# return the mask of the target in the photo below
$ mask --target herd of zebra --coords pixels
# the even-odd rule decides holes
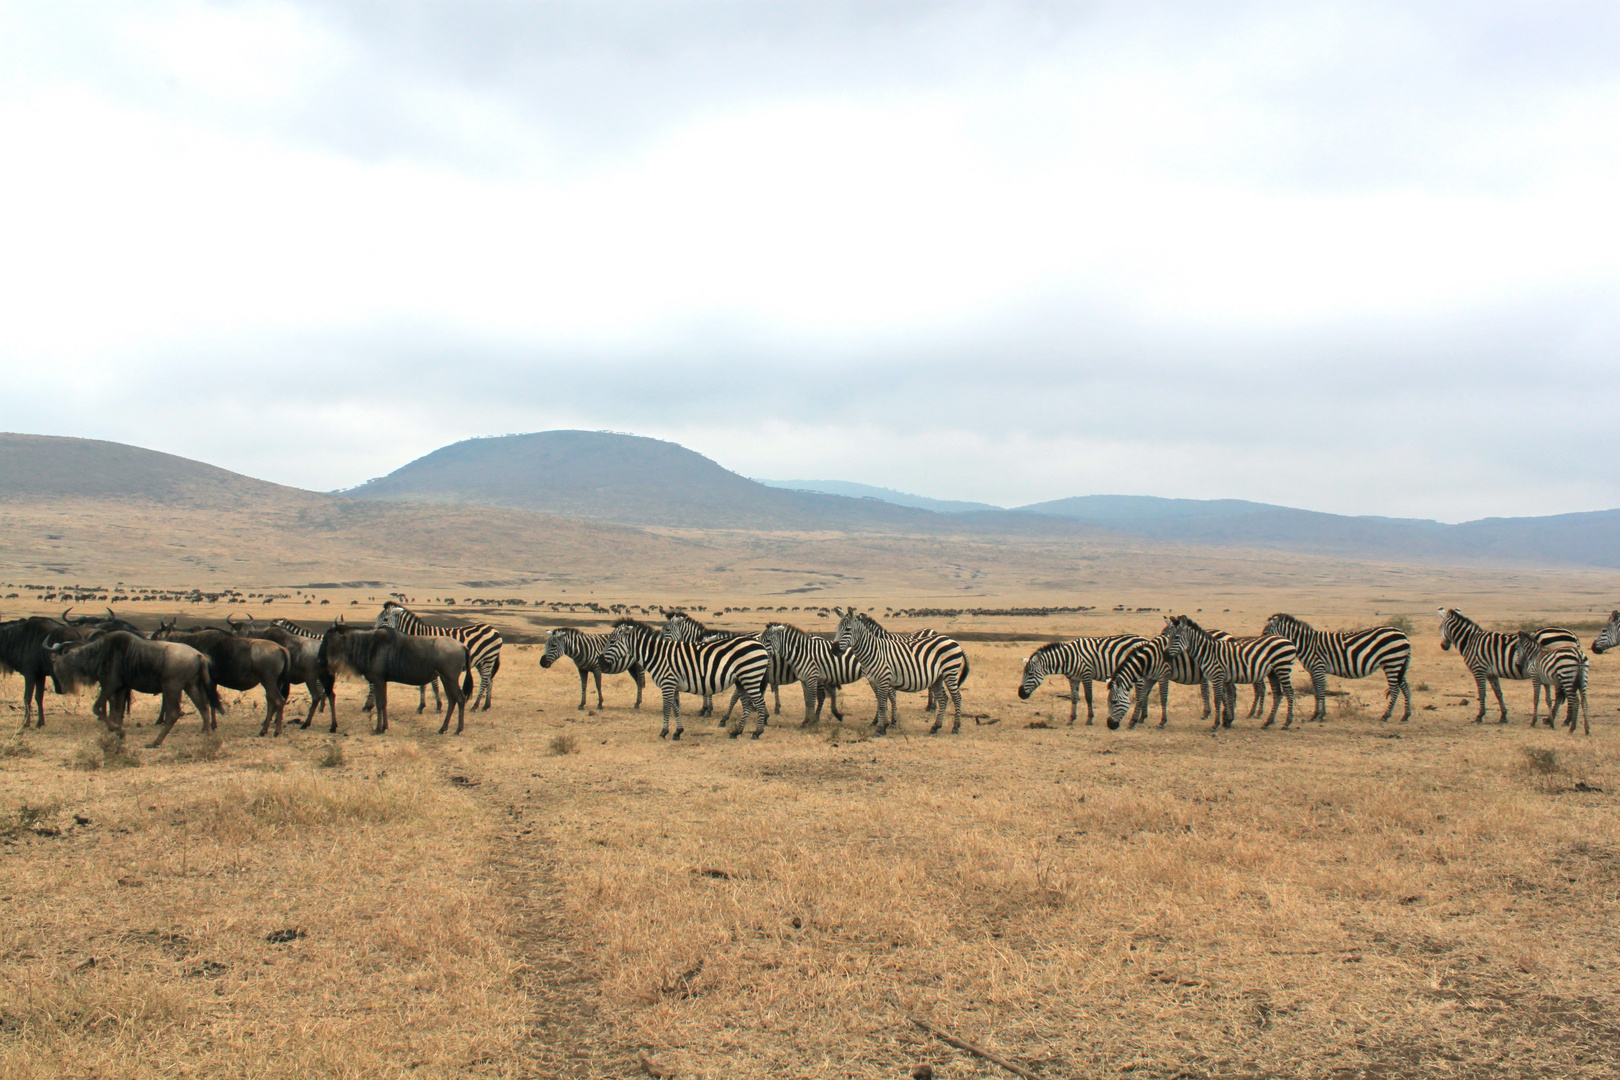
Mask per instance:
[[[744,706],[738,736],[752,711],[758,717],[752,736],[757,739],[765,726],[764,686],[777,690],[776,711],[780,712],[779,685],[798,682],[804,690],[806,726],[818,720],[825,702],[839,721],[837,690],[850,683],[867,679],[877,700],[876,730],[881,735],[895,722],[896,692],[927,692],[932,734],[941,730],[947,701],[954,706],[953,734],[961,729],[961,689],[970,665],[958,642],[930,630],[891,634],[865,613],[834,608],[841,620],[830,639],[778,621],[755,633],[709,629],[683,611],[668,612],[662,629],[624,617],[605,635],[565,627],[548,632],[542,668],[567,655],[579,669],[581,710],[586,709],[589,678],[595,676],[598,708],[603,707],[602,675],[628,673],[635,682],[639,709],[647,675],[660,688],[664,705],[663,738],[674,719],[676,740],[682,735],[679,696],[682,692],[704,695],[703,716],[711,712],[711,696],[731,686],[735,692],[721,724],[725,725],[739,699]],[[1089,725],[1094,719],[1092,683],[1107,684],[1108,728],[1117,729],[1136,705],[1129,727],[1146,720],[1153,688],[1159,687],[1162,727],[1167,720],[1169,682],[1200,686],[1206,720],[1213,712],[1215,729],[1234,723],[1237,684],[1256,687],[1250,717],[1259,716],[1268,685],[1272,692],[1271,710],[1263,726],[1272,726],[1283,698],[1289,704],[1283,728],[1293,725],[1295,702],[1291,671],[1297,662],[1310,673],[1315,702],[1312,720],[1326,719],[1327,678],[1360,679],[1382,673],[1387,681],[1386,723],[1399,699],[1404,702],[1403,723],[1411,717],[1411,643],[1405,631],[1389,626],[1353,631],[1320,631],[1290,614],[1275,614],[1253,638],[1203,628],[1187,615],[1167,616],[1159,636],[1119,635],[1085,637],[1043,646],[1025,660],[1018,696],[1027,701],[1047,678],[1066,677],[1073,725],[1083,689]],[[1487,684],[1495,692],[1503,723],[1508,722],[1499,679],[1531,680],[1534,685],[1532,724],[1537,722],[1543,688],[1551,708],[1545,724],[1551,728],[1561,707],[1572,734],[1579,718],[1589,734],[1586,698],[1589,664],[1573,632],[1553,626],[1516,634],[1486,630],[1452,607],[1439,610],[1442,650],[1455,646],[1478,684],[1478,723],[1485,718]],[[1615,611],[1592,645],[1596,654],[1620,643],[1620,611]]]
[[[782,684],[801,684],[807,725],[819,721],[824,705],[839,722],[838,689],[864,679],[875,693],[877,734],[895,725],[899,692],[927,693],[932,733],[941,731],[948,703],[954,709],[952,733],[960,732],[968,657],[956,639],[927,629],[901,634],[889,632],[867,613],[835,607],[840,622],[829,637],[776,620],[754,633],[710,629],[685,611],[665,611],[662,627],[624,616],[604,635],[564,626],[547,633],[541,668],[567,655],[579,669],[581,710],[586,708],[589,679],[594,675],[599,709],[603,674],[629,674],[635,683],[637,709],[649,676],[663,697],[663,736],[682,737],[681,693],[703,695],[702,716],[712,713],[712,695],[734,689],[721,726],[742,703],[736,738],[754,713],[753,739],[766,727],[765,687],[772,688],[778,715]],[[1256,688],[1249,715],[1257,718],[1271,689],[1271,709],[1263,726],[1271,727],[1284,698],[1288,704],[1284,729],[1294,721],[1293,665],[1310,672],[1316,705],[1311,719],[1326,719],[1327,678],[1358,679],[1382,673],[1388,685],[1384,722],[1404,699],[1403,723],[1411,717],[1411,646],[1406,633],[1393,626],[1325,633],[1289,614],[1272,615],[1259,635],[1243,638],[1203,627],[1185,614],[1167,617],[1159,635],[1087,636],[1043,646],[1025,659],[1018,695],[1027,701],[1048,677],[1068,679],[1071,726],[1083,691],[1089,725],[1094,719],[1092,683],[1107,684],[1107,727],[1145,722],[1155,685],[1160,693],[1161,727],[1167,722],[1169,682],[1200,686],[1205,720],[1214,712],[1214,728],[1233,726],[1238,684]],[[317,713],[329,707],[337,731],[334,674],[345,671],[366,676],[371,688],[364,709],[376,707],[378,732],[386,730],[386,684],[400,682],[419,686],[419,713],[425,709],[427,687],[446,691],[445,726],[452,707],[465,707],[474,670],[479,680],[472,707],[490,709],[503,638],[490,624],[439,626],[390,599],[373,622],[380,643],[442,638],[456,653],[442,673],[376,666],[369,672],[328,653],[340,638],[352,641],[361,633],[339,620],[323,632],[278,619],[266,625],[232,621],[228,631],[162,626],[152,637],[213,653],[209,669],[219,685],[241,690],[263,684],[266,700],[265,732],[274,716],[277,733],[289,685],[302,682],[311,691],[306,730]],[[1590,730],[1586,704],[1589,664],[1574,633],[1556,626],[1512,633],[1486,630],[1452,607],[1439,609],[1442,650],[1456,648],[1477,682],[1479,723],[1487,713],[1487,685],[1495,694],[1502,724],[1508,720],[1499,679],[1533,681],[1532,725],[1538,721],[1541,692],[1546,690],[1551,728],[1561,707],[1567,728]],[[34,617],[0,625],[0,670],[21,671],[25,681],[24,728],[36,696],[43,727],[44,681],[64,659],[62,652],[109,633],[139,639],[138,631],[109,612],[107,620]],[[224,643],[243,638],[268,639],[257,647],[284,655],[273,676],[249,671],[234,677]],[[1620,643],[1620,611],[1614,612],[1591,647],[1598,655]],[[105,720],[122,713],[116,700],[107,714],[108,686],[96,710]]]

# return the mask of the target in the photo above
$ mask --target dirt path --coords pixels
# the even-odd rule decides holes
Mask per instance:
[[[546,794],[519,789],[519,782],[451,776],[451,782],[479,789],[477,793],[490,801],[503,820],[489,865],[499,888],[509,898],[513,949],[524,965],[518,986],[533,1002],[533,1021],[518,1064],[522,1075],[566,1078],[640,1074],[635,1055],[615,1041],[600,1017],[598,987],[589,974],[585,956],[563,915],[561,887],[552,872],[552,855],[544,827]]]

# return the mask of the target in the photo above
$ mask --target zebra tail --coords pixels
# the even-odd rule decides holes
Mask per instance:
[[[963,655],[963,666],[958,684],[959,687],[965,684],[970,672],[970,666],[966,652],[964,650]]]

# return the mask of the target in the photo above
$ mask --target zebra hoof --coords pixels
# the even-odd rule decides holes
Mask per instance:
[[[754,740],[758,740],[763,732],[760,731],[756,731],[752,733],[751,738]]]
[[[660,733],[660,739],[668,739],[668,734],[667,730]]]
[[[733,731],[728,733],[728,737],[732,739],[737,739],[740,735],[742,731]]]

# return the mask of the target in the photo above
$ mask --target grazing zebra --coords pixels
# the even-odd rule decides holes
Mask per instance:
[[[1192,656],[1211,681],[1215,703],[1215,728],[1230,727],[1235,715],[1235,684],[1268,681],[1273,691],[1271,711],[1263,727],[1272,726],[1282,696],[1287,695],[1288,711],[1284,729],[1292,725],[1296,698],[1292,684],[1292,666],[1298,654],[1294,644],[1285,637],[1266,635],[1245,639],[1217,639],[1184,614],[1174,617],[1168,651],[1169,656],[1184,653]]]
[[[1587,660],[1577,644],[1542,645],[1531,633],[1521,631],[1517,636],[1518,657],[1528,676],[1547,689],[1549,698],[1556,689],[1557,699],[1551,704],[1546,726],[1554,728],[1559,707],[1567,704],[1566,725],[1574,735],[1577,721],[1577,703],[1585,725],[1585,734],[1590,735],[1589,717],[1586,698],[1587,680]],[[1537,723],[1533,713],[1532,728]]]
[[[675,719],[675,739],[679,739],[684,729],[679,710],[679,692],[712,694],[734,684],[743,694],[743,713],[738,728],[729,732],[732,739],[740,735],[750,709],[757,710],[758,719],[752,738],[758,739],[768,719],[762,690],[771,660],[763,644],[751,638],[737,637],[695,642],[668,641],[659,631],[635,619],[623,618],[616,621],[603,657],[608,665],[638,663],[659,687],[663,697],[663,727],[659,737],[668,737],[671,716]]]
[[[775,663],[782,662],[803,686],[806,711],[802,727],[818,722],[824,700],[829,704],[834,718],[841,723],[844,716],[838,711],[837,693],[842,686],[861,679],[860,664],[851,652],[833,656],[831,640],[782,622],[771,622],[759,635]]]
[[[683,611],[665,612],[666,621],[661,632],[666,640],[690,642],[721,640],[739,637],[761,640],[759,634],[710,628]],[[775,715],[781,715],[780,685],[796,682],[798,677],[780,658],[773,656],[767,682],[773,691]],[[705,695],[699,716],[708,716],[713,714],[712,695]],[[734,692],[722,721],[727,722],[739,699],[740,690]]]
[[[1299,662],[1311,673],[1315,698],[1314,720],[1325,720],[1326,678],[1329,674],[1344,679],[1366,678],[1381,668],[1388,682],[1386,710],[1380,720],[1387,722],[1390,718],[1398,696],[1404,696],[1404,712],[1401,722],[1408,722],[1411,712],[1411,692],[1407,679],[1411,658],[1411,645],[1406,633],[1390,626],[1354,631],[1328,632],[1318,631],[1302,620],[1285,613],[1272,615],[1265,627],[1265,633],[1286,637],[1296,645]]]
[[[1153,686],[1159,686],[1161,702],[1161,728],[1167,721],[1168,687],[1170,682],[1199,686],[1203,705],[1201,719],[1207,719],[1211,711],[1208,679],[1192,657],[1184,652],[1173,656],[1168,654],[1169,639],[1162,634],[1151,638],[1145,638],[1122,659],[1108,685],[1109,728],[1117,729],[1129,707],[1133,691],[1137,696],[1137,707],[1129,726],[1133,727],[1146,720]]]
[[[1093,680],[1107,682],[1113,678],[1123,658],[1147,640],[1141,637],[1127,634],[1101,637],[1080,637],[1068,642],[1044,644],[1025,660],[1018,697],[1027,701],[1049,676],[1064,675],[1072,688],[1068,698],[1071,703],[1070,727],[1075,723],[1082,685],[1088,712],[1087,725],[1092,725],[1094,717],[1092,690]],[[1117,723],[1111,721],[1109,727],[1117,727]]]
[[[1592,644],[1592,653],[1600,655],[1610,648],[1620,644],[1620,610],[1615,610],[1611,614],[1606,625]]]
[[[953,735],[961,729],[961,687],[969,672],[968,658],[954,639],[931,632],[906,636],[889,633],[869,616],[854,609],[833,609],[841,616],[830,653],[836,657],[849,653],[856,658],[877,699],[877,714],[874,720],[879,736],[897,721],[897,692],[929,692],[928,711],[936,714],[930,733],[937,733],[942,726],[947,697],[954,706]]]
[[[610,636],[605,634],[591,634],[572,627],[562,627],[547,632],[544,654],[539,662],[542,668],[548,668],[564,655],[576,663],[581,685],[581,699],[578,710],[586,709],[589,676],[594,674],[599,708],[603,708],[602,675],[628,673],[636,685],[635,709],[641,708],[645,680],[643,670],[639,663],[632,662],[625,667],[609,668],[604,666],[603,655],[607,649]]]
[[[476,710],[479,700],[483,700],[483,708],[486,712],[492,704],[492,683],[500,665],[501,635],[489,624],[475,623],[465,626],[445,626],[427,623],[408,609],[392,600],[388,600],[374,622],[375,627],[390,627],[403,634],[427,637],[449,637],[464,644],[468,649],[472,665],[479,673],[480,685],[471,707]],[[422,687],[418,713],[424,711],[426,687]],[[438,705],[438,689],[435,683],[436,709]],[[370,709],[369,698],[365,708]]]
[[[1529,678],[1518,653],[1516,634],[1486,631],[1455,608],[1439,608],[1442,650],[1448,650],[1455,644],[1475,679],[1480,707],[1474,722],[1482,723],[1486,712],[1486,688],[1488,683],[1495,695],[1500,711],[1500,724],[1509,722],[1499,682],[1500,678],[1520,680]],[[1562,644],[1579,644],[1574,634],[1564,628],[1546,627],[1535,632],[1534,637],[1539,645],[1546,647]],[[1538,680],[1533,692],[1533,710],[1538,709],[1541,685]]]

